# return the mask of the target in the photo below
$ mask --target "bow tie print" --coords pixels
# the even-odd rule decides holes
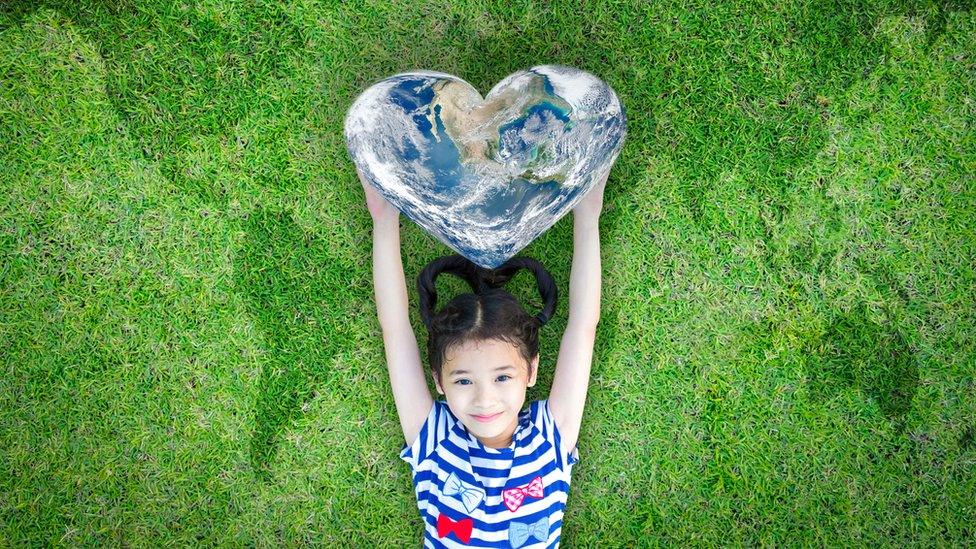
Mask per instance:
[[[516,511],[522,503],[525,496],[530,496],[534,498],[542,498],[544,494],[542,476],[537,476],[528,484],[523,487],[519,487],[503,490],[502,494],[505,505],[511,511]]]
[[[549,529],[548,517],[543,517],[535,523],[518,523],[512,522],[509,529],[509,540],[512,547],[516,549],[524,545],[530,536],[540,541],[545,541],[548,539]]]
[[[485,491],[479,488],[470,485],[462,482],[453,471],[444,484],[443,494],[447,496],[459,496],[468,512],[473,512],[478,506],[485,496]]]
[[[438,516],[437,523],[438,538],[442,538],[446,536],[450,533],[454,533],[457,538],[467,544],[470,540],[473,527],[473,520],[470,518],[465,518],[455,521],[451,519],[442,513]]]

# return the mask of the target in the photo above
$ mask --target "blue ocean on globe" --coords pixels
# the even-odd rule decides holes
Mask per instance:
[[[626,114],[614,91],[594,75],[567,66],[545,65],[514,73],[497,84],[484,98],[467,82],[448,74],[425,71],[398,74],[375,83],[358,97],[346,115],[345,132],[349,154],[368,182],[406,216],[449,247],[482,267],[494,268],[504,263],[563,217],[609,171],[618,156],[626,134]]]

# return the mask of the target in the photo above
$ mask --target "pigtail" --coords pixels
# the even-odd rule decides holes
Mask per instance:
[[[522,269],[527,269],[531,271],[536,280],[536,285],[544,304],[542,310],[534,317],[538,322],[539,326],[545,325],[551,318],[555,311],[558,297],[558,288],[552,277],[539,261],[525,256],[517,256],[507,261],[499,267],[493,270],[486,270],[485,277],[485,283],[492,288],[498,288],[503,286]]]
[[[423,323],[431,330],[437,302],[436,279],[443,272],[447,272],[465,280],[477,294],[484,290],[482,279],[476,270],[480,268],[458,254],[437,258],[424,267],[417,280],[417,286],[420,305],[420,312]]]

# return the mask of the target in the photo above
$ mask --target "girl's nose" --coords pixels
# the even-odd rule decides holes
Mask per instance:
[[[494,391],[488,388],[481,388],[476,392],[475,402],[477,405],[482,406],[493,404],[494,398]]]

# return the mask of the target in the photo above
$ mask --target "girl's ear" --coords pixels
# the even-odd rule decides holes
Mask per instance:
[[[438,380],[436,375],[432,373],[432,377],[434,381],[437,392],[441,395],[444,395],[444,392]]]
[[[531,387],[535,385],[538,372],[539,355],[536,355],[531,364],[531,370],[532,372],[528,380],[527,387]]]

